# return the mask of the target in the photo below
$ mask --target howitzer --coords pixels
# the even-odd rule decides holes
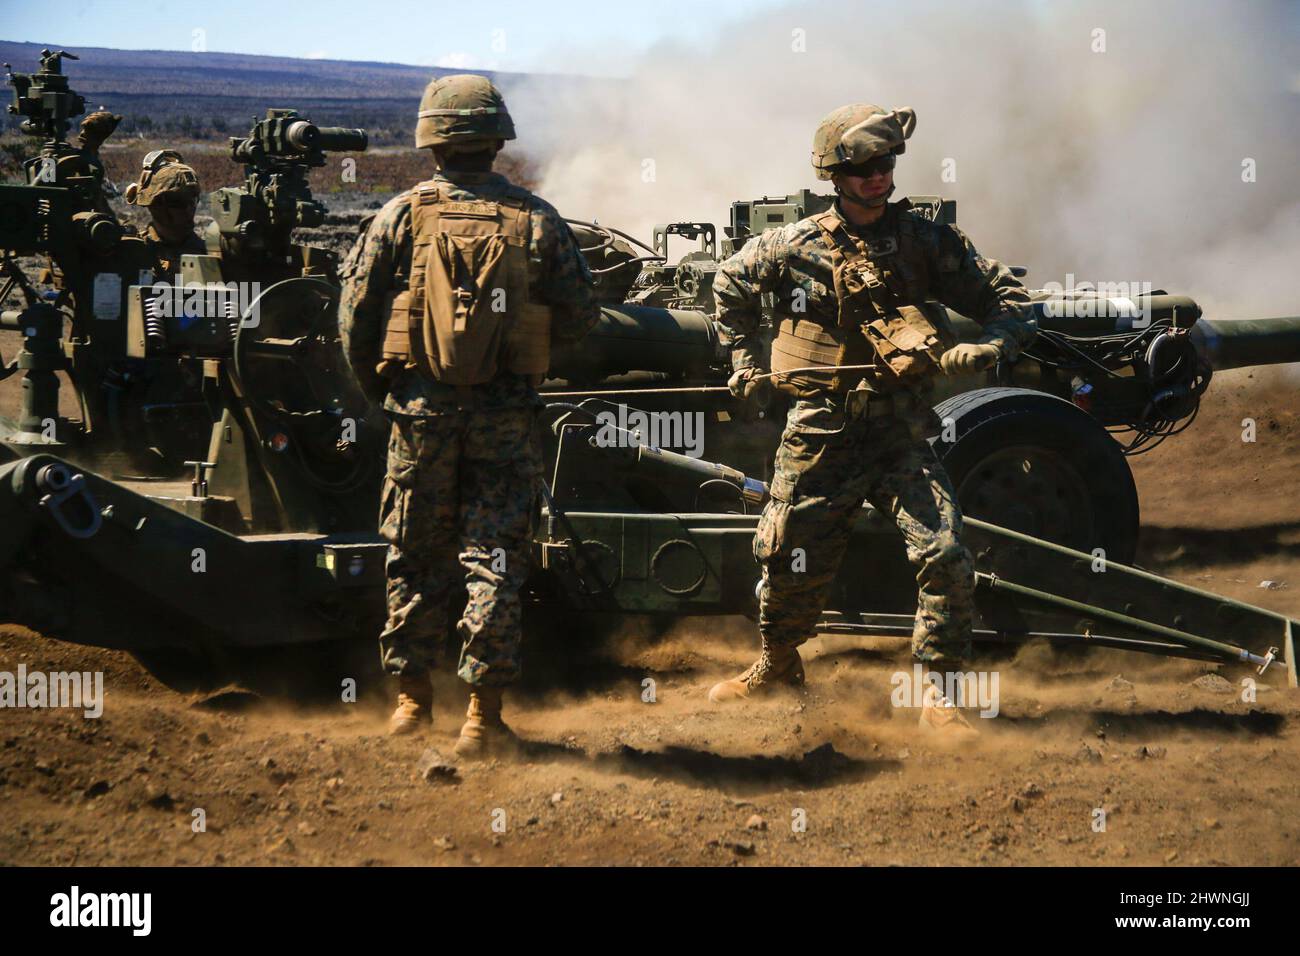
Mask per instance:
[[[340,680],[380,681],[371,641],[382,621],[386,544],[373,533],[231,534],[188,513],[204,492],[172,501],[140,492],[49,455],[33,455],[0,467],[0,521],[7,530],[0,548],[0,566],[9,566],[0,595],[0,616],[65,640],[129,650],[159,678],[182,690],[206,689],[233,681],[263,692],[312,690],[336,693]],[[730,467],[595,441],[600,405],[552,405],[547,416],[558,439],[554,469],[534,536],[535,571],[526,590],[525,634],[558,620],[568,629],[597,628],[624,615],[725,615],[754,613],[757,575],[751,552],[762,485]],[[1092,570],[1097,557],[973,519],[966,525],[978,572],[976,641],[985,644],[1015,644],[1034,639],[1212,661],[1259,672],[1278,665],[1296,686],[1296,640],[1300,622],[1111,562],[1103,575]],[[893,523],[864,506],[822,620],[822,630],[871,637],[909,635],[914,622],[915,577]],[[696,510],[717,482],[732,490],[710,510]]]
[[[1144,453],[1192,424],[1214,370],[1300,361],[1300,317],[1238,321],[1205,318],[1195,300],[1158,290],[1101,290],[1033,291],[1031,308],[1039,329],[1038,339],[1022,355],[987,372],[937,378],[933,397],[947,427],[935,448],[954,481],[965,512],[1009,528],[1086,551],[1101,548],[1116,561],[1130,562],[1136,553],[1141,511],[1126,456]],[[715,310],[709,278],[716,272],[711,224],[692,222],[656,226],[657,243],[634,250],[635,238],[586,222],[576,229],[609,307],[574,378],[567,377],[575,362],[556,369],[566,381],[547,384],[558,398],[614,397],[626,392],[637,406],[705,416],[706,445],[749,474],[766,475],[778,438],[787,400],[778,394],[767,408],[729,406],[719,390],[731,372],[720,336],[701,323]],[[784,196],[734,202],[719,254],[729,255],[755,236],[827,209],[835,197],[804,190]],[[635,338],[643,336],[652,355],[663,356],[656,344],[675,338],[664,331],[667,314],[676,324],[681,354],[718,356],[706,369],[696,360],[673,371],[632,371],[624,358],[636,354]],[[908,197],[912,211],[935,222],[956,223],[956,203],[936,196]],[[674,235],[701,239],[701,246],[673,265],[667,261],[667,238]],[[949,310],[948,319],[960,342],[975,342],[983,334],[979,324]],[[645,320],[644,330],[629,327],[627,309],[663,308]],[[596,358],[606,354],[612,341],[619,349],[602,380]],[[735,441],[740,430],[750,441]]]
[[[246,137],[231,140],[231,157],[245,165],[245,183],[213,193],[214,224],[210,244],[217,255],[182,257],[178,274],[155,284],[147,243],[93,209],[103,170],[88,174],[79,152],[61,141],[69,119],[85,107],[58,68],[63,55],[46,52],[39,74],[10,74],[17,111],[28,117],[23,130],[49,139],[28,166],[27,185],[0,185],[1,298],[19,288],[27,307],[3,313],[0,326],[23,333],[23,348],[1,375],[23,373],[22,407],[15,423],[0,422],[0,458],[52,450],[111,474],[135,476],[162,492],[186,468],[208,493],[197,515],[232,529],[290,530],[354,524],[368,511],[350,491],[376,471],[371,457],[358,453],[363,443],[377,441],[375,418],[350,383],[338,345],[336,258],[329,250],[293,244],[292,229],[322,221],[325,207],[312,198],[305,172],[324,163],[326,151],[365,149],[365,131],[318,127],[291,110],[270,110]],[[18,268],[17,255],[43,255],[50,262],[54,288],[39,292]],[[79,420],[60,416],[57,373],[68,374],[83,413]]]
[[[27,338],[14,368],[29,376],[20,422],[0,423],[0,445],[13,460],[0,465],[0,616],[66,640],[124,648],[177,687],[207,687],[233,680],[268,689],[314,675],[333,691],[341,676],[377,678],[372,642],[383,618],[383,543],[375,529],[385,420],[355,393],[337,347],[332,259],[308,250],[273,268],[264,255],[317,213],[304,182],[322,147],[360,142],[346,131],[314,138],[290,111],[271,111],[231,152],[247,168],[243,187],[218,192],[221,217],[208,239],[222,255],[184,257],[181,278],[205,290],[221,281],[267,279],[259,296],[201,317],[147,312],[139,283],[101,279],[85,258],[72,187],[21,186],[0,194],[23,214],[0,217],[16,248],[56,254],[77,265],[52,302],[27,283],[26,308],[3,319]],[[1022,359],[984,374],[942,380],[936,409],[946,428],[933,444],[958,488],[980,574],[979,635],[998,642],[1040,637],[1265,666],[1280,659],[1295,681],[1294,621],[1129,569],[1138,531],[1137,498],[1125,458],[1189,423],[1214,368],[1294,349],[1294,319],[1243,332],[1206,323],[1192,300],[1154,291],[1145,297],[1040,293],[1033,306],[1044,334]],[[750,545],[783,415],[781,403],[761,408],[726,394],[727,352],[712,318],[710,277],[718,259],[757,233],[822,209],[829,198],[807,192],[737,204],[720,243],[708,223],[667,224],[652,246],[593,223],[575,230],[597,276],[604,307],[597,329],[577,347],[556,348],[543,395],[553,398],[542,428],[549,482],[536,525],[528,627],[550,618],[592,628],[610,616],[753,613],[756,575]],[[186,481],[113,477],[102,456],[76,461],[94,432],[79,424],[61,431],[66,447],[30,441],[49,413],[49,368],[78,349],[101,348],[114,359],[176,362],[196,375],[192,386],[159,385],[157,408],[194,395],[199,428],[168,456],[193,470]],[[822,626],[868,634],[910,633],[915,582],[894,527],[865,507]],[[672,423],[698,422],[707,459],[616,426],[631,408]],[[139,401],[140,418],[124,420],[119,433],[105,428],[97,453],[126,448],[151,426],[152,405]],[[701,240],[701,247],[670,267],[667,243],[671,237]],[[951,222],[953,203],[922,196],[913,208]],[[97,379],[72,364],[78,392],[103,386]],[[979,326],[954,314],[953,327],[973,340]],[[1104,550],[1108,574],[1089,573],[1096,547]],[[73,336],[59,338],[71,310]]]
[[[222,188],[211,194],[213,221],[206,240],[211,251],[239,264],[240,271],[264,274],[268,268],[280,268],[287,260],[303,274],[332,274],[334,265],[332,257],[302,258],[303,247],[293,246],[292,233],[295,228],[318,226],[325,221],[326,207],[313,198],[306,179],[308,170],[326,165],[326,152],[364,151],[369,143],[365,130],[317,126],[290,109],[268,109],[266,117],[255,122],[248,136],[230,138],[231,159],[244,164],[245,182],[239,187]]]

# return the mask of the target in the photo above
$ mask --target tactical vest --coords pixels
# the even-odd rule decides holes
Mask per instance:
[[[853,238],[833,210],[812,218],[830,244],[838,317],[833,327],[822,320],[781,314],[771,349],[771,370],[777,372],[825,365],[827,372],[800,372],[783,378],[798,395],[827,389],[844,393],[864,380],[871,390],[886,394],[918,384],[936,371],[941,354],[956,341],[943,306],[934,300],[910,301],[896,290],[904,285],[890,267],[902,253],[897,237],[867,242]],[[835,371],[836,366],[872,366],[866,371]]]
[[[502,370],[523,375],[538,385],[549,366],[551,309],[528,299],[527,247],[531,231],[529,210],[524,200],[506,196],[493,200],[454,201],[443,197],[439,183],[425,182],[414,188],[410,200],[412,240],[411,269],[406,289],[392,294],[383,334],[383,358],[377,370],[387,376],[409,368],[436,381],[461,387],[489,383]]]

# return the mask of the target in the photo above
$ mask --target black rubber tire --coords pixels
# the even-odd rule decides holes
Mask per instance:
[[[949,431],[932,440],[932,446],[951,478],[964,514],[1086,552],[1101,547],[1108,559],[1129,565],[1136,554],[1140,522],[1139,502],[1132,474],[1119,446],[1096,420],[1069,402],[1044,392],[999,386],[964,393],[941,402],[935,410]]]

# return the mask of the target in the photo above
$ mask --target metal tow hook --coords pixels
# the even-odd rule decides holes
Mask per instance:
[[[80,539],[87,539],[94,536],[102,527],[102,518],[100,510],[90,491],[83,474],[70,474],[67,468],[61,464],[49,464],[38,470],[35,481],[39,491],[45,492],[39,500],[40,506],[47,509],[55,521],[69,536]],[[81,498],[88,513],[88,519],[80,526],[74,526],[65,512],[65,505],[73,498]]]

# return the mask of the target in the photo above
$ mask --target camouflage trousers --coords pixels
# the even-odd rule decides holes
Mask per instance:
[[[812,635],[842,560],[863,499],[896,522],[905,542],[907,558],[917,570],[918,602],[912,640],[913,657],[924,662],[954,662],[970,655],[974,579],[972,558],[960,541],[961,515],[951,483],[924,437],[938,423],[928,405],[917,404],[898,413],[873,417],[847,417],[841,397],[829,395],[798,400],[791,408],[776,459],[770,499],[761,516],[755,536],[754,553],[762,568],[759,626],[765,642],[797,646]]]
[[[454,613],[461,610],[457,629],[462,645],[457,674],[470,685],[504,686],[515,682],[520,672],[521,613],[520,590],[530,570],[532,520],[540,492],[541,456],[533,430],[536,412],[532,406],[451,411],[423,417],[394,415],[381,505],[380,534],[389,544],[387,560],[387,622],[380,639],[383,667],[388,674],[418,673],[433,668]],[[463,610],[451,606],[461,593],[462,582],[468,597]]]

